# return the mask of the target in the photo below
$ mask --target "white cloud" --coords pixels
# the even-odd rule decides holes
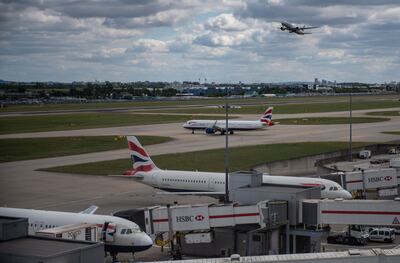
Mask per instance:
[[[227,14],[225,13],[209,19],[205,24],[206,29],[216,30],[235,31],[239,31],[247,29],[248,27],[246,24],[240,21],[233,16],[233,14]]]
[[[330,50],[325,50],[318,52],[318,56],[322,57],[323,58],[327,58],[340,59],[344,57],[345,56],[345,52],[344,50],[336,49],[332,49]]]
[[[156,52],[160,53],[169,51],[168,50],[168,48],[167,43],[166,43],[162,41],[154,39],[139,39],[139,40],[134,43],[133,43],[132,47],[128,49],[128,52],[137,52],[141,53],[146,52]]]

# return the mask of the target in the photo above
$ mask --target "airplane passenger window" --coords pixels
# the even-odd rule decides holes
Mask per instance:
[[[131,229],[127,229],[126,234],[132,234],[132,230]]]

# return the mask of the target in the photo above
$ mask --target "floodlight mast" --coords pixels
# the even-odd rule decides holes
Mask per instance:
[[[352,152],[352,90],[349,95],[349,161],[351,162],[353,161]]]
[[[225,199],[224,197],[225,203],[229,203],[229,172],[228,165],[229,167],[228,150],[228,138],[229,134],[228,119],[228,103],[226,103],[225,106],[226,114],[226,118],[225,122],[226,126],[225,133],[225,170]]]

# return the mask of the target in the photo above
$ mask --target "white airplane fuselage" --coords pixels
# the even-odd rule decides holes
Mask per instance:
[[[37,231],[50,228],[73,224],[86,223],[96,224],[100,228],[111,223],[115,225],[115,233],[112,234],[112,241],[102,240],[105,244],[105,250],[116,253],[121,252],[136,252],[145,250],[151,247],[153,243],[150,237],[139,228],[138,225],[128,220],[118,217],[105,215],[87,214],[66,212],[50,211],[28,209],[10,208],[0,207],[0,216],[28,218],[29,227],[28,230],[30,235],[34,235]],[[121,234],[123,233],[129,232],[129,234]],[[127,231],[122,231],[124,229]]]
[[[225,173],[186,171],[180,171],[168,170],[154,169],[148,172],[137,172],[132,178],[138,179],[144,183],[153,187],[169,191],[184,192],[182,191],[193,192],[225,192]],[[344,189],[337,183],[329,180],[318,178],[301,177],[281,176],[273,176],[265,174],[263,176],[263,183],[277,185],[300,186],[321,186],[321,198],[343,198],[347,199],[352,198],[350,193]]]
[[[254,130],[267,128],[268,126],[265,122],[257,121],[248,121],[242,120],[244,121],[236,120],[228,120],[228,129],[231,130]],[[202,129],[206,129],[213,126],[217,126],[221,128],[226,130],[226,121],[224,120],[191,120],[182,125],[184,126],[183,127],[187,129],[193,130]]]

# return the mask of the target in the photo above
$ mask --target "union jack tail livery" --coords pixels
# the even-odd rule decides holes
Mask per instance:
[[[153,170],[154,169],[158,169],[148,154],[140,143],[135,136],[127,136],[129,151],[130,149],[130,154],[133,165],[133,169],[125,171],[122,175],[129,176],[133,176],[138,172],[148,172]]]
[[[273,107],[268,107],[262,116],[261,115],[260,121],[267,124],[269,126],[271,126],[275,124],[272,121],[272,115]]]

